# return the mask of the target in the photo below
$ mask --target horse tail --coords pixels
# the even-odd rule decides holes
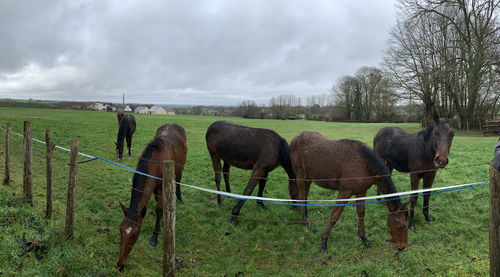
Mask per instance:
[[[284,168],[289,178],[288,185],[289,192],[292,199],[296,199],[298,194],[298,187],[296,181],[296,176],[292,166],[290,155],[290,148],[286,140],[282,138],[279,156],[281,166]]]

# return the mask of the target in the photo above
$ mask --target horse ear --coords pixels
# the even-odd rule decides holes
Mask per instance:
[[[456,114],[452,119],[450,122],[450,123],[452,126],[457,127],[458,119],[458,114]]]
[[[434,110],[433,114],[433,118],[436,124],[439,122],[439,116],[436,110]]]
[[[120,200],[119,203],[124,214],[124,216],[126,216],[128,211],[128,210],[121,202]]]

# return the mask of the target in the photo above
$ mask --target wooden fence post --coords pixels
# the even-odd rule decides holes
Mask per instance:
[[[500,172],[493,167],[493,160],[490,165],[489,174],[490,172],[490,198],[489,231],[489,240],[490,272],[490,276],[495,277],[500,277]]]
[[[53,206],[52,205],[52,180],[53,176],[52,161],[53,152],[55,148],[55,144],[50,138],[50,132],[47,128],[46,133],[46,167],[47,173],[46,180],[47,184],[46,207],[46,218],[51,218]]]
[[[24,153],[23,158],[24,169],[23,172],[23,195],[30,205],[33,206],[33,195],[32,172],[32,136],[30,126],[30,121],[24,121],[24,130],[23,153]]]
[[[71,140],[70,165],[69,178],[68,183],[67,204],[66,211],[65,234],[67,239],[73,238],[74,221],[75,209],[76,182],[77,170],[77,161],[79,141],[77,140]]]
[[[175,276],[175,227],[176,209],[175,186],[175,170],[174,172],[175,165],[174,161],[169,160],[164,162],[163,167],[162,205],[163,203],[163,252],[164,250],[163,259],[163,276],[167,276],[171,277]]]
[[[5,185],[9,184],[10,180],[10,155],[10,133],[11,123],[9,122],[6,127],[6,134],[5,159],[5,177],[3,182]]]

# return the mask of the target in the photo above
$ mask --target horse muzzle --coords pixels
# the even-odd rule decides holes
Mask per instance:
[[[445,160],[441,160],[440,158],[436,156],[434,162],[435,166],[439,168],[443,168],[447,165],[449,161],[447,157]]]

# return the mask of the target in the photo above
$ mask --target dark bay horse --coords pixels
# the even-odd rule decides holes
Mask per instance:
[[[239,168],[252,170],[252,174],[244,191],[244,195],[251,195],[258,182],[259,184],[258,196],[262,197],[264,189],[266,184],[268,173],[277,167],[282,165],[290,179],[294,182],[295,176],[291,164],[289,150],[289,146],[286,140],[272,130],[259,128],[252,128],[236,124],[230,121],[216,121],[208,127],[206,134],[206,140],[207,148],[211,156],[217,190],[220,190],[221,158],[224,163],[222,170],[227,192],[231,192],[229,182],[229,173],[231,165]],[[238,215],[245,201],[241,199],[233,209],[231,221],[233,224],[237,224],[236,215]],[[219,194],[217,197],[218,205],[223,205]],[[259,200],[258,204],[264,207],[263,203]]]
[[[298,199],[294,194],[290,196],[295,199],[306,200],[309,192],[312,180],[319,186],[327,189],[338,190],[337,199],[347,199],[354,195],[358,197],[365,197],[368,189],[374,184],[385,194],[395,193],[396,191],[388,170],[383,161],[378,157],[376,153],[361,142],[354,140],[332,140],[316,132],[302,132],[295,137],[290,144],[290,150],[293,169],[297,177],[296,184],[298,188]],[[387,205],[389,212],[387,222],[395,247],[399,250],[403,250],[407,246],[408,234],[406,203],[402,204],[399,197],[394,197],[389,201],[383,202]],[[321,237],[321,251],[325,252],[327,248],[327,242],[332,228],[340,217],[345,206],[340,205],[333,207],[328,224]],[[356,210],[358,217],[358,235],[366,247],[371,247],[371,243],[366,237],[364,227],[365,206],[361,203],[365,200],[357,200]],[[307,231],[307,206],[302,206],[301,211],[304,231]],[[336,202],[336,204],[346,204],[346,202]]]
[[[136,123],[134,115],[125,115],[121,112],[117,114],[119,128],[117,138],[117,142],[115,142],[116,148],[117,158],[120,162],[123,156],[124,139],[126,139],[128,151],[128,156],[132,155],[131,154],[131,144],[133,135],[136,129]]]
[[[423,179],[423,189],[431,188],[438,168],[444,168],[448,163],[448,157],[454,135],[454,131],[457,121],[457,115],[453,119],[443,118],[439,118],[438,114],[434,111],[434,124],[415,134],[410,134],[397,127],[385,127],[379,130],[375,136],[373,141],[374,149],[385,162],[391,173],[394,168],[401,172],[410,172],[411,186],[411,190],[417,190],[420,179]],[[426,222],[430,224],[432,223],[429,213],[429,206],[430,194],[423,195],[423,212]],[[410,229],[414,230],[414,210],[418,197],[414,195],[411,199],[411,206],[409,218],[409,225]]]
[[[150,244],[154,247],[157,243],[157,238],[159,233],[160,223],[162,216],[162,203],[161,199],[162,191],[162,181],[136,173],[134,173],[130,204],[128,209],[120,203],[122,209],[125,216],[120,226],[120,252],[117,266],[122,270],[127,260],[129,254],[139,235],[141,226],[143,219],[146,214],[147,205],[152,194],[154,194],[156,202],[156,220],[153,234],[150,240]],[[182,178],[182,173],[186,159],[187,149],[186,134],[183,128],[176,124],[166,124],[157,129],[156,135],[152,141],[146,146],[137,164],[136,170],[142,172],[161,178],[163,174],[163,160],[173,160],[175,163],[175,178],[176,182],[180,182]],[[176,189],[177,200],[182,201],[179,184],[177,184]]]

